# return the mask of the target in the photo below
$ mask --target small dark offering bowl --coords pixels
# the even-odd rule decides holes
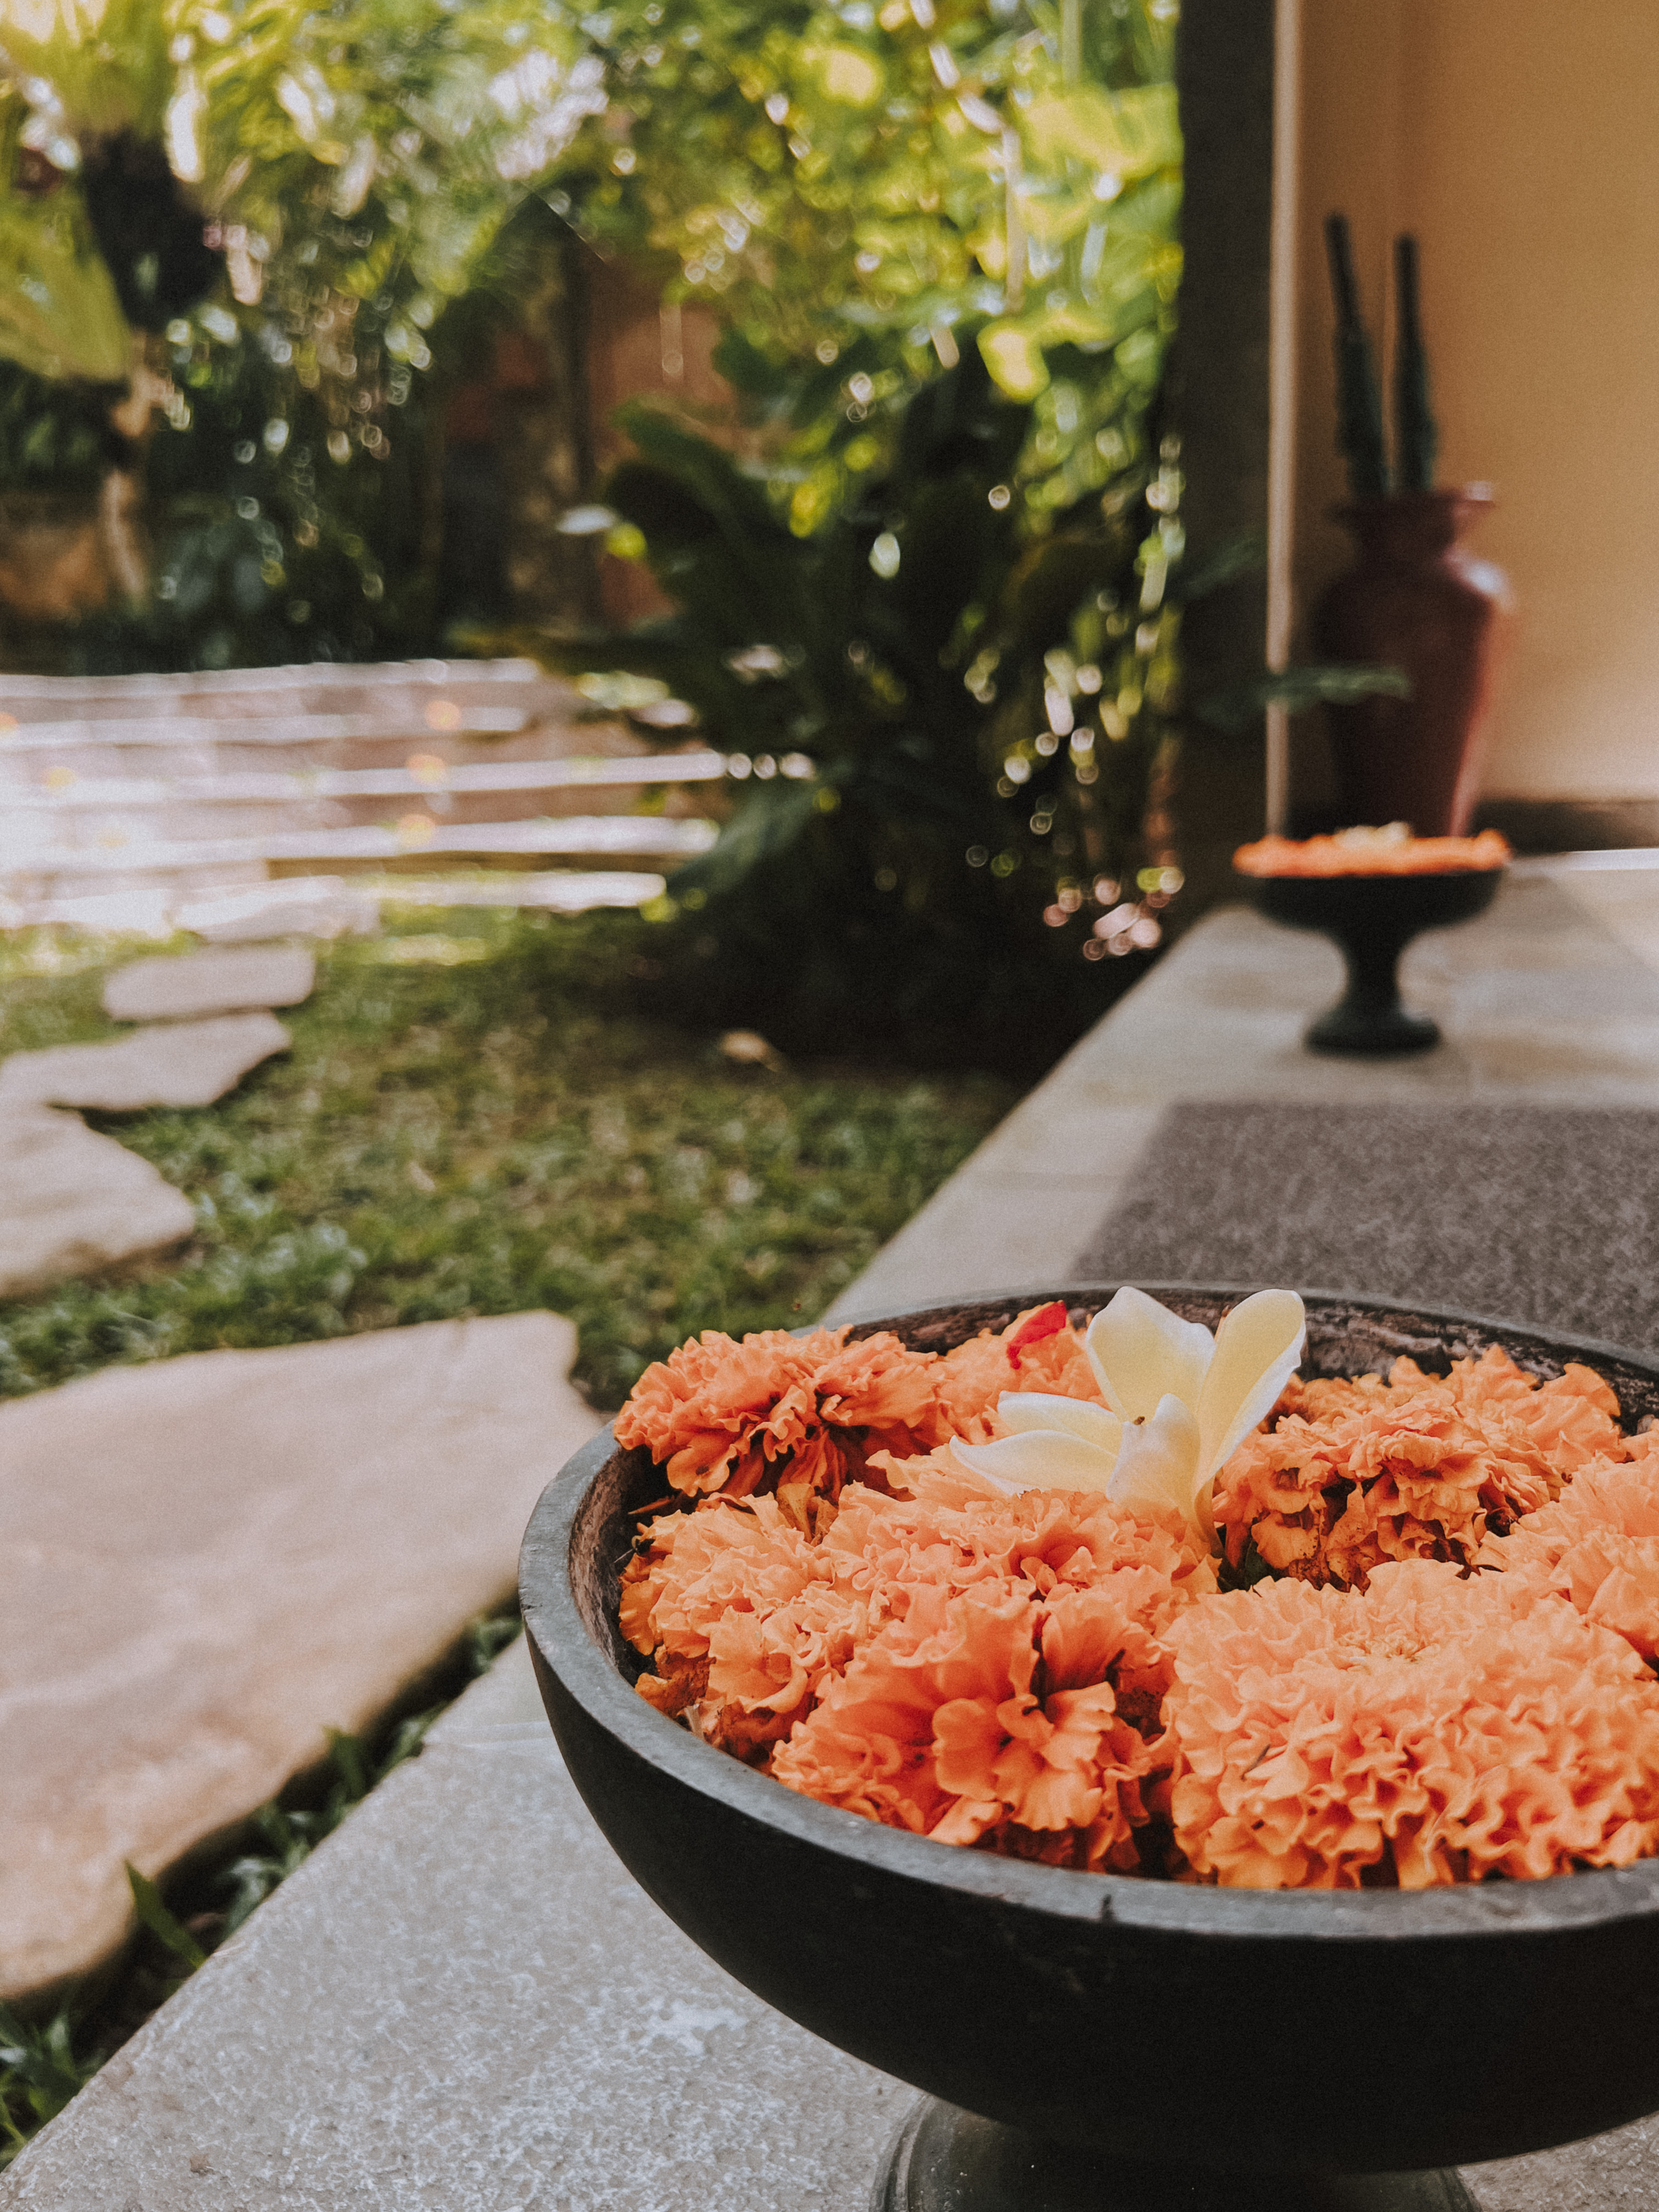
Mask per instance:
[[[1455,2165],[1515,2155],[1607,2130],[1659,2108],[1659,1860],[1558,1877],[1434,1889],[1266,1893],[1051,1869],[892,1830],[795,1794],[658,1715],[630,1687],[641,1665],[617,1628],[618,1571],[629,1559],[636,1509],[660,1498],[664,1481],[644,1452],[620,1452],[607,1433],[575,1456],[544,1492],[524,1541],[520,1586],[532,1655],[559,1747],[588,1808],[646,1891],[724,1970],[811,2032],[924,2091],[875,2182],[873,2212],[1472,2212]],[[1566,1336],[1351,1297],[1308,1292],[1307,1375],[1383,1371],[1403,1352],[1432,1370],[1499,1342],[1527,1370],[1550,1376],[1582,1358],[1612,1383],[1629,1426],[1659,1409],[1659,1364]],[[1034,1303],[1033,1293],[878,1322],[918,1349],[945,1350]],[[1213,1327],[1243,1289],[1147,1285],[1177,1313]],[[1079,1320],[1106,1303],[1109,1287],[1061,1290]]]
[[[1347,987],[1343,999],[1312,1024],[1304,1035],[1310,1049],[1331,1054],[1383,1057],[1425,1050],[1440,1042],[1441,1032],[1431,1018],[1408,1012],[1401,1003],[1397,976],[1398,960],[1408,941],[1423,932],[1473,919],[1491,906],[1504,871],[1498,869],[1415,874],[1243,878],[1260,911],[1280,924],[1323,933],[1336,940],[1347,968]]]

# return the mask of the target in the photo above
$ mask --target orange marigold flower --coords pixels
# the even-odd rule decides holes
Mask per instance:
[[[994,1408],[1014,1363],[1028,1387],[1099,1400],[1080,1340],[1065,1322],[1064,1307],[1050,1306],[1025,1312],[1002,1334],[988,1333],[945,1356],[912,1352],[887,1331],[850,1340],[848,1327],[796,1337],[785,1330],[757,1333],[740,1340],[708,1331],[646,1370],[617,1418],[615,1434],[623,1448],[647,1448],[676,1489],[690,1495],[777,1493],[787,1515],[803,1529],[817,1526],[817,1501],[836,1501],[843,1483],[933,1449],[959,1433],[979,1442],[1003,1432]],[[1035,1322],[1042,1324],[1038,1337],[1021,1336]]]
[[[1631,1446],[1617,1427],[1618,1401],[1603,1380],[1577,1364],[1543,1385],[1493,1346],[1480,1359],[1456,1362],[1444,1378],[1426,1375],[1407,1358],[1396,1362],[1386,1384],[1376,1377],[1293,1382],[1275,1409],[1274,1425],[1249,1436],[1218,1477],[1215,1511],[1235,1565],[1251,1540],[1267,1567],[1298,1578],[1360,1587],[1382,1560],[1427,1557],[1472,1564],[1490,1528],[1501,1531],[1559,1495],[1564,1482],[1595,1456],[1623,1458]]]
[[[766,1750],[808,1713],[827,1684],[891,1624],[909,1622],[915,1611],[968,1594],[993,1606],[1013,1596],[1058,1602],[1079,1591],[1109,1586],[1153,1644],[1193,1597],[1215,1589],[1213,1569],[1188,1549],[1176,1528],[1135,1518],[1095,1493],[1030,1492],[1006,1498],[964,1472],[922,1467],[914,1470],[914,1495],[896,1498],[850,1484],[828,1533],[811,1542],[784,1516],[780,1499],[708,1500],[694,1512],[664,1515],[649,1524],[623,1581],[623,1631],[653,1662],[640,1691],[662,1711],[690,1712],[706,1739],[763,1760]],[[1119,1705],[1154,1733],[1164,1676],[1131,1672],[1118,1678]]]
[[[1296,840],[1272,835],[1236,849],[1233,866],[1239,872],[1254,877],[1314,877],[1418,874],[1491,870],[1505,866],[1512,850],[1499,832],[1487,830],[1474,836],[1417,837],[1358,831]]]
[[[936,1586],[919,1594],[907,1619],[892,1624],[825,1686],[820,1704],[773,1756],[772,1773],[788,1787],[880,1821],[951,1842],[1007,1849],[1060,1864],[1137,1867],[1133,1832],[1148,1820],[1139,1786],[1155,1752],[1119,1705],[1110,1674],[1120,1666],[1142,1678],[1165,1672],[1161,1650],[1109,1583],[1043,1602],[1029,1590],[949,1598]]]
[[[1067,1322],[1057,1303],[1020,1314],[1009,1329],[1000,1334],[986,1331],[943,1356],[937,1382],[939,1432],[933,1441],[939,1443],[953,1436],[970,1443],[988,1442],[1006,1432],[996,1412],[999,1397],[1012,1388],[1103,1402],[1100,1389],[1087,1358],[1082,1337]],[[1033,1322],[1058,1313],[1058,1322],[1036,1336],[1027,1334]]]
[[[1489,1537],[1480,1552],[1480,1564],[1522,1580],[1530,1589],[1564,1596],[1585,1619],[1622,1635],[1646,1662],[1659,1665],[1659,1432],[1628,1440],[1632,1458],[1625,1465],[1601,1460],[1581,1468],[1557,1501],[1520,1521],[1505,1538]]]
[[[1536,1601],[1510,1577],[1463,1577],[1450,1565],[1419,1560],[1378,1567],[1363,1594],[1285,1580],[1198,1602],[1170,1626],[1176,1680],[1164,1703],[1174,1763],[1169,1796],[1176,1844],[1198,1878],[1255,1888],[1351,1887],[1381,1882],[1416,1888],[1498,1873],[1533,1878],[1583,1866],[1625,1865],[1659,1847],[1659,1686],[1624,1638],[1591,1624],[1553,1595]]]
[[[796,1337],[786,1331],[763,1332],[740,1340],[709,1331],[646,1370],[617,1419],[615,1433],[623,1448],[645,1447],[665,1468],[672,1487],[689,1493],[785,1491],[787,1509],[805,1527],[811,1496],[836,1497],[843,1480],[863,1471],[872,1449],[908,1453],[934,1440],[933,1355],[915,1355],[887,1332],[848,1342],[846,1328]]]

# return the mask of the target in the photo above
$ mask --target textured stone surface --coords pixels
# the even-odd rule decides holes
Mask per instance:
[[[110,1137],[88,1131],[77,1117],[42,1106],[0,1103],[0,1297],[16,1297],[175,1244],[192,1232],[195,1214],[188,1200],[149,1163]]]
[[[559,1316],[535,1313],[417,1327],[279,1350],[216,1352],[104,1373],[0,1407],[0,1998],[52,1984],[107,1954],[128,1923],[125,1859],[153,1874],[252,1810],[325,1749],[325,1728],[359,1729],[451,1645],[467,1621],[512,1588],[518,1540],[538,1493],[596,1419],[566,1379],[575,1331]]]
[[[379,902],[372,896],[349,887],[342,877],[294,878],[180,902],[174,909],[176,926],[213,944],[234,945],[297,935],[331,939],[345,934],[374,934],[379,924]]]
[[[438,1725],[419,1759],[397,1771],[0,2179],[0,2206],[38,2212],[864,2212],[880,2151],[914,2094],[792,2027],[715,1968],[647,1899],[601,1838],[562,1769],[520,1645]]]
[[[1463,2169],[1463,2176],[1483,2212],[1650,2212],[1659,2202],[1659,2126],[1650,2118],[1607,2135],[1528,2158]]]
[[[315,984],[315,960],[311,952],[299,946],[262,944],[206,951],[173,957],[160,956],[137,960],[110,973],[102,991],[103,1009],[113,1018],[137,1021],[191,1019],[254,1009],[294,1006],[309,996]]]
[[[1078,1264],[1083,1277],[1296,1284],[1390,1295],[1562,1329],[1648,1351],[1659,1347],[1659,1112],[1624,1108],[1389,1105],[1364,1108],[1209,1102],[1171,1108],[1138,1166],[1132,1192],[1112,1211]]]
[[[149,1027],[112,1042],[58,1047],[13,1054],[0,1064],[0,1108],[29,1101],[109,1111],[135,1110],[156,1106],[204,1107],[228,1093],[253,1067],[290,1045],[289,1032],[267,1012],[260,1012]]]
[[[1077,1276],[1103,1217],[1133,1188],[1139,1156],[1164,1107],[1207,1099],[1279,1101],[1305,1107],[1531,1105],[1652,1107],[1659,1097],[1659,872],[1650,878],[1655,964],[1638,957],[1638,899],[1627,894],[1617,937],[1574,896],[1577,877],[1517,871],[1484,918],[1416,941],[1401,966],[1406,998],[1441,1022],[1447,1042],[1414,1058],[1373,1062],[1319,1057],[1303,1048],[1303,1029],[1340,993],[1341,959],[1323,938],[1275,927],[1243,908],[1223,908],[1196,926],[1006,1120],[836,1303],[837,1318]]]

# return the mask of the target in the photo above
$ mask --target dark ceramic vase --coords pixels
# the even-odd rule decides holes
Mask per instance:
[[[728,1973],[811,2032],[925,2092],[874,2180],[874,2212],[1474,2212],[1455,2166],[1513,2155],[1604,2131],[1659,2108],[1659,1860],[1550,1879],[1429,1890],[1262,1893],[1057,1869],[930,1841],[809,1800],[697,1741],[633,1692],[641,1662],[617,1628],[618,1581],[640,1507],[660,1496],[661,1476],[643,1451],[620,1452],[607,1432],[594,1439],[547,1488],[526,1533],[520,1581],[532,1658],[567,1766],[599,1826],[653,1899]],[[1403,1352],[1433,1370],[1500,1342],[1529,1370],[1550,1376],[1583,1358],[1609,1380],[1631,1426],[1659,1410],[1659,1364],[1565,1336],[1356,1297],[1308,1292],[1307,1375],[1383,1371]],[[939,1351],[1009,1322],[1040,1292],[860,1324],[856,1334],[889,1327],[915,1348]],[[1146,1285],[1182,1316],[1214,1326],[1244,1289]],[[1078,1321],[1099,1310],[1114,1286],[1061,1289]]]
[[[1397,964],[1406,945],[1419,933],[1474,918],[1492,906],[1503,869],[1416,874],[1244,878],[1255,903],[1272,921],[1331,936],[1343,954],[1348,980],[1343,999],[1310,1024],[1304,1036],[1309,1049],[1328,1054],[1367,1057],[1396,1056],[1428,1049],[1442,1041],[1438,1026],[1431,1018],[1409,1012],[1401,1002]]]
[[[1470,554],[1459,541],[1470,521],[1493,503],[1486,486],[1400,494],[1337,511],[1358,542],[1358,560],[1320,597],[1311,619],[1316,652],[1322,661],[1399,666],[1411,680],[1408,699],[1380,695],[1326,710],[1342,820],[1347,825],[1407,820],[1419,836],[1463,835],[1468,829],[1479,790],[1482,746],[1510,599],[1503,571]]]

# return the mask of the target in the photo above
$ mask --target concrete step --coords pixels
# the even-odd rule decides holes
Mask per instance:
[[[490,832],[515,822],[634,815],[641,788],[671,783],[662,818],[684,822],[696,807],[691,786],[720,778],[726,766],[720,755],[704,750],[682,753],[450,765],[430,754],[398,769],[209,775],[149,779],[88,778],[0,795],[0,878],[62,866],[68,853],[95,867],[128,865],[134,855],[156,847],[200,851],[216,861],[234,842],[244,858],[291,858],[283,842],[362,829],[398,835],[387,814],[458,833],[468,829]]]
[[[388,864],[411,855],[516,856],[684,860],[708,850],[718,833],[715,823],[699,818],[678,820],[635,815],[594,816],[450,825],[414,813],[398,827],[368,826],[274,832],[264,836],[188,840],[131,839],[119,845],[43,847],[13,862],[1,887],[14,902],[95,891],[101,878],[120,878],[121,888],[140,888],[147,878],[182,878],[198,884],[220,878],[222,872],[303,862]]]
[[[0,714],[24,725],[82,719],[119,722],[183,716],[276,716],[308,712],[393,712],[422,717],[431,708],[514,705],[526,711],[556,702],[578,702],[573,686],[526,659],[350,665],[304,664],[264,669],[121,677],[56,678],[0,672]]]
[[[74,736],[36,745],[32,732],[0,734],[0,793],[68,786],[64,779],[131,781],[245,774],[279,775],[400,766],[412,753],[453,765],[552,757],[653,758],[657,751],[621,722],[608,720],[529,720],[514,732],[441,733],[387,725],[364,717],[337,726],[321,719],[298,718],[277,731],[235,723],[179,721],[168,726],[166,736],[138,740],[136,750],[118,730],[107,736],[81,725]]]
[[[662,894],[665,882],[661,873],[586,867],[545,871],[507,866],[463,872],[355,873],[350,878],[289,875],[273,882],[260,870],[245,872],[241,881],[195,883],[190,876],[144,878],[130,889],[111,889],[106,881],[95,890],[15,900],[0,894],[0,928],[16,929],[48,926],[165,939],[181,930],[243,943],[294,933],[327,936],[372,928],[379,904],[433,908],[497,907],[574,914],[599,908],[636,908]],[[361,900],[367,911],[350,910]]]
[[[453,793],[404,786],[396,794],[293,799],[284,804],[212,800],[141,809],[88,808],[61,813],[0,804],[0,873],[29,865],[32,855],[43,850],[118,849],[153,844],[219,844],[230,838],[265,843],[292,834],[389,825],[409,816],[425,816],[447,827],[588,817],[631,817],[640,812],[637,788],[618,785]],[[701,811],[694,791],[671,791],[652,817],[682,821]]]
[[[435,726],[409,708],[370,711],[234,714],[112,718],[89,717],[26,724],[0,732],[0,755],[8,757],[58,754],[89,747],[148,751],[177,746],[180,743],[264,748],[292,745],[319,746],[356,739],[415,744],[439,736],[486,737],[514,735],[532,726],[540,719],[526,707],[468,708],[454,722]]]
[[[72,815],[89,811],[143,811],[165,807],[270,804],[290,807],[319,800],[383,798],[437,799],[475,793],[537,793],[711,781],[726,774],[723,756],[705,748],[683,753],[572,756],[558,759],[451,763],[435,752],[416,753],[413,766],[343,769],[325,768],[277,771],[234,771],[137,778],[80,776],[4,791],[7,817]]]

